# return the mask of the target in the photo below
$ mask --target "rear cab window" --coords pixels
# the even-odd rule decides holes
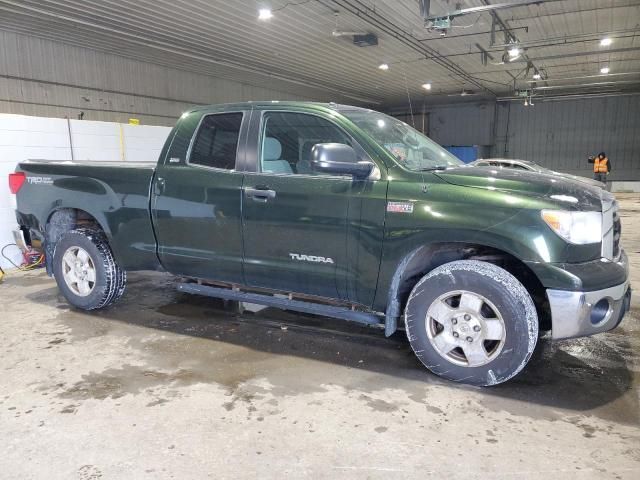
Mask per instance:
[[[194,165],[227,170],[234,170],[236,166],[237,150],[243,116],[243,113],[230,113],[210,114],[203,117],[200,123],[189,154],[188,163]]]

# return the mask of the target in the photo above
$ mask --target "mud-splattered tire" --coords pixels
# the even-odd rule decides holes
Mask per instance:
[[[538,320],[534,303],[524,286],[512,275],[498,266],[480,261],[465,260],[451,262],[436,268],[421,279],[411,292],[405,311],[405,327],[412,349],[423,364],[434,373],[447,379],[479,386],[495,385],[509,380],[523,369],[533,353],[538,337]]]
[[[80,228],[65,233],[58,242],[55,248],[53,262],[53,273],[60,290],[71,305],[84,310],[90,310],[103,308],[117,301],[124,294],[126,283],[126,272],[119,267],[114,258],[105,236],[101,231],[87,228]]]

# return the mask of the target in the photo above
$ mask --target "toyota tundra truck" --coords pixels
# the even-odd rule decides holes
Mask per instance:
[[[87,310],[109,307],[124,294],[127,271],[162,270],[180,277],[178,291],[326,316],[371,325],[389,336],[402,327],[416,356],[431,372],[451,380],[481,386],[498,384],[515,376],[527,364],[543,331],[555,340],[591,335],[616,328],[629,308],[631,294],[627,258],[620,244],[621,227],[616,200],[609,192],[560,177],[523,171],[469,167],[408,124],[376,111],[344,105],[277,101],[200,107],[184,113],[169,135],[157,163],[25,161],[9,177],[10,189],[17,197],[17,221],[26,244],[40,246],[46,255],[46,268],[71,306]]]

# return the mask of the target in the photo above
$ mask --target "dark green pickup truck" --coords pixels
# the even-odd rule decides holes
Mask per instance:
[[[260,102],[197,108],[185,113],[171,132],[156,164],[30,161],[21,163],[9,179],[12,191],[17,194],[17,220],[26,243],[45,248],[47,269],[71,305],[85,309],[105,308],[124,293],[127,270],[164,270],[187,279],[177,286],[181,291],[323,315],[372,325],[392,336],[401,320],[413,350],[427,368],[448,379],[479,385],[498,384],[516,375],[530,359],[540,332],[549,330],[555,339],[589,335],[616,328],[630,305],[627,259],[620,245],[620,224],[615,199],[607,192],[572,181],[541,174],[466,166],[431,140],[395,118],[373,111],[343,105],[291,102]]]

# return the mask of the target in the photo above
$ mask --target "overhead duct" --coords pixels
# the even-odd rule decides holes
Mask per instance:
[[[360,47],[373,46],[378,45],[378,38],[375,33],[358,31],[344,31],[338,29],[338,20],[340,12],[336,10],[334,11],[335,23],[335,27],[332,33],[332,37],[340,37],[351,36],[353,40],[353,44]]]
[[[353,40],[353,44],[360,47],[373,46],[378,45],[378,39],[377,35],[373,33],[353,32],[334,30],[332,32],[332,36],[337,38],[341,37],[345,37],[352,36]]]
[[[378,45],[378,38],[374,33],[369,33],[364,35],[353,35],[353,41],[354,45],[361,47],[372,46]]]

